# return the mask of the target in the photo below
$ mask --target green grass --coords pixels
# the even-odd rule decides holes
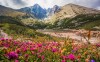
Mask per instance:
[[[86,29],[92,29],[97,26],[100,26],[100,20],[98,20],[88,23],[85,24],[79,27]]]
[[[64,28],[77,29],[89,29],[90,30],[94,28],[95,27],[100,25],[100,14],[87,14],[85,15],[79,15],[73,18],[68,18],[70,19],[67,18],[66,20],[66,18],[55,22],[53,28],[58,28],[58,26],[61,30],[61,28],[66,29]]]

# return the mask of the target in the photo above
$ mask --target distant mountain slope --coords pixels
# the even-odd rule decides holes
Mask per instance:
[[[42,8],[40,5],[36,4],[34,6],[28,7],[23,8],[19,9],[19,11],[30,14],[33,16],[34,16],[39,19],[41,19],[46,17],[46,9]]]
[[[53,8],[48,8],[47,11],[47,16],[51,16],[60,10],[60,7],[56,5],[54,5]]]
[[[6,7],[0,5],[0,23],[9,23],[18,24],[22,24],[26,25],[32,24],[34,23],[30,23],[36,21],[37,19],[33,16],[30,14],[29,14],[15,10],[10,8]],[[27,23],[26,24],[26,22],[27,22]]]
[[[0,5],[0,16],[8,16],[15,17],[26,16],[26,13],[19,12],[13,9],[6,7]]]
[[[47,17],[52,15],[60,9],[60,7],[56,5],[52,8],[45,9],[40,6],[39,4],[35,4],[34,6],[22,8],[17,11],[19,11],[24,12],[30,14],[38,19],[42,19],[47,18]]]
[[[62,7],[61,8],[61,9],[52,16],[51,17],[52,22],[56,20],[58,20],[66,18],[72,18],[78,15],[83,14],[100,14],[100,11],[95,9],[85,7],[73,4],[68,4]]]
[[[88,30],[93,29],[95,30],[98,29],[100,30],[100,14],[80,14],[82,15],[78,15],[72,18],[67,18],[60,20],[56,21],[52,24],[52,28],[61,29],[67,29],[65,28],[72,29],[90,29]]]

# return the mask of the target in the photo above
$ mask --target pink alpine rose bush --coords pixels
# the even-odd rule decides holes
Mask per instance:
[[[99,62],[100,60],[100,49],[99,45],[100,43],[96,44],[74,44],[73,39],[71,42],[71,40],[63,44],[61,43],[67,41],[65,40],[61,41],[61,42],[48,41],[42,42],[44,41],[40,42],[31,42],[33,41],[24,42],[11,39],[8,39],[0,38],[0,61],[5,62],[83,62],[87,61],[92,62]]]

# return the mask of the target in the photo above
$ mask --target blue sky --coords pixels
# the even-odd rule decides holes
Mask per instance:
[[[9,7],[16,9],[22,8],[25,7],[32,6],[37,3],[38,4],[42,6],[43,8],[47,8],[52,7],[55,5],[63,6],[64,5],[70,3],[72,3],[84,6],[97,9],[100,9],[100,0],[0,0],[0,5],[1,5]]]

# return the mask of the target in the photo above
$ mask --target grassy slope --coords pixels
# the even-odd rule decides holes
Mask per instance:
[[[0,17],[0,29],[1,29],[9,35],[14,37],[15,39],[20,38],[24,38],[22,39],[26,38],[31,39],[31,37],[34,42],[34,39],[37,43],[38,41],[41,42],[39,41],[43,42],[48,40],[51,41],[49,40],[54,41],[60,41],[64,39],[62,38],[60,38],[52,37],[48,35],[46,35],[36,31],[36,30],[29,27],[30,26],[24,25],[17,17],[17,19],[13,17],[1,16]]]
[[[11,34],[18,35],[22,35],[28,37],[42,36],[46,36],[45,35],[37,32],[33,29],[32,29],[29,27],[25,25],[17,18],[18,19],[14,18],[5,16],[0,16],[0,28],[6,32],[6,33]]]
[[[13,9],[6,7],[0,5],[0,15],[5,16],[17,17],[26,16],[26,14],[21,12],[19,12]]]
[[[81,28],[82,29],[93,29],[95,27],[100,25],[100,14],[96,14],[98,15],[94,14],[88,15],[90,14],[86,15],[79,15],[73,18],[69,19],[63,19],[55,22],[54,25],[55,25],[54,28],[56,25],[56,29],[57,27],[64,28],[70,28],[73,29],[71,28],[77,29]]]

